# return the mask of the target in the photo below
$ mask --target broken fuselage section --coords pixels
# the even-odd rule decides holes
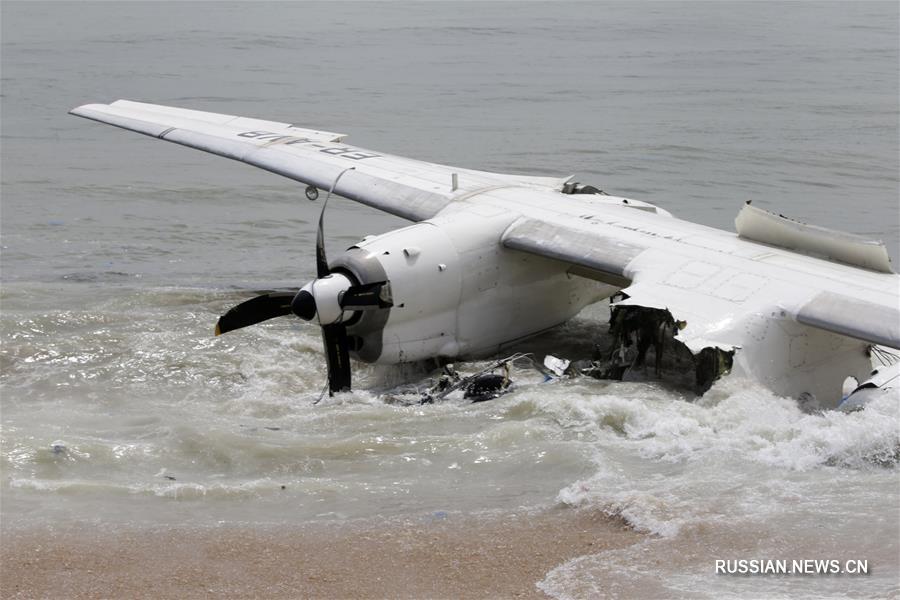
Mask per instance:
[[[774,303],[753,300],[780,283],[764,271],[729,276],[728,271],[699,260],[671,270],[668,277],[653,285],[632,285],[611,301],[610,335],[606,346],[598,351],[589,373],[603,378],[633,380],[660,379],[703,395],[717,379],[730,372],[760,382],[777,394],[798,399],[806,410],[836,408],[841,398],[842,381],[849,376],[863,381],[872,368],[875,346],[856,330],[868,327],[868,322],[887,322],[892,317],[857,295],[824,294],[800,300],[796,307],[787,293]],[[805,256],[851,266],[879,274],[892,271],[884,244],[846,234],[803,224],[746,204],[736,220],[737,236],[760,246],[758,252],[748,254],[753,261],[806,260]],[[770,247],[782,248],[801,258],[772,258]],[[841,326],[835,325],[834,312],[854,316]],[[892,338],[886,334],[882,338],[890,345]],[[832,275],[825,267],[823,277]]]
[[[734,330],[745,333],[744,345],[730,345],[703,338],[685,336],[688,323],[678,319],[666,308],[639,305],[622,292],[611,299],[608,335],[602,336],[595,346],[593,360],[576,362],[566,372],[602,379],[624,381],[657,381],[702,396],[720,379],[731,374],[761,383],[776,394],[796,399],[805,412],[829,409],[856,410],[890,388],[896,394],[898,378],[894,377],[887,384],[876,377],[868,378],[875,357],[885,366],[897,362],[897,356],[885,349],[843,336],[812,328],[777,315],[755,316],[738,323]],[[856,389],[857,397],[847,403],[847,392],[841,393],[842,383],[847,376],[865,382]],[[881,372],[897,369],[895,364]]]
[[[706,347],[694,353],[676,336],[686,323],[676,320],[668,310],[634,305],[618,305],[611,303],[608,343],[604,347],[598,346],[591,367],[584,373],[598,378],[617,380],[642,380],[651,377],[669,382],[702,396],[721,377],[730,372],[733,367],[735,348],[724,349],[716,346]]]

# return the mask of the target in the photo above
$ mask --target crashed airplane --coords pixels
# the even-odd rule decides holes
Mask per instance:
[[[747,204],[739,211],[735,234],[685,221],[648,203],[612,195],[560,178],[500,174],[445,166],[365,150],[345,144],[343,134],[307,129],[284,123],[120,100],[109,104],[88,104],[71,110],[72,114],[244,162],[306,184],[307,198],[316,199],[321,189],[409,220],[413,225],[364,239],[330,262],[325,255],[322,215],[319,221],[316,258],[317,278],[296,291],[264,294],[234,307],[218,321],[217,334],[288,314],[319,323],[324,339],[330,393],[351,389],[350,356],[362,362],[391,364],[432,359],[442,361],[489,356],[510,344],[567,321],[588,305],[610,297],[612,345],[593,369],[598,377],[619,378],[632,366],[679,372],[687,385],[701,394],[727,372],[756,379],[778,394],[834,405],[858,391],[846,381],[863,381],[860,389],[898,390],[897,364],[887,365],[873,378],[872,356],[896,356],[885,348],[900,349],[900,282],[883,243],[794,221]]]

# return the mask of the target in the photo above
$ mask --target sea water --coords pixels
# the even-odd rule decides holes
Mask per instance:
[[[65,112],[82,103],[126,98],[289,122],[349,134],[351,144],[473,169],[564,176],[659,205],[684,218],[727,229],[743,201],[814,223],[884,240],[898,263],[898,9],[896,4],[584,3],[513,4],[13,3],[2,4],[2,222],[0,388],[2,395],[2,517],[4,528],[57,524],[271,524],[410,515],[485,513],[563,506],[591,507],[619,516],[647,537],[634,547],[576,558],[550,571],[538,586],[553,597],[634,596],[882,596],[900,593],[899,399],[886,397],[859,413],[810,413],[750,382],[725,378],[701,399],[659,384],[573,380],[548,383],[528,368],[514,369],[515,391],[494,401],[473,405],[456,398],[423,407],[384,402],[396,372],[354,364],[355,391],[315,403],[325,379],[319,331],[295,319],[281,319],[217,338],[211,335],[217,316],[258,290],[298,286],[313,277],[315,226],[320,204],[310,204],[296,183],[231,162],[70,117]],[[871,573],[864,577],[742,577],[714,575],[715,559],[868,559]],[[405,222],[341,199],[331,203],[325,222],[332,257],[363,236],[402,226]],[[583,357],[606,331],[607,308],[601,305],[516,350]],[[414,385],[427,386],[425,376],[406,376]],[[472,373],[486,363],[457,364]]]

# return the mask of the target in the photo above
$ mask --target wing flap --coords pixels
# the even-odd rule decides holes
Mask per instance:
[[[735,220],[736,231],[743,238],[764,243],[813,256],[817,256],[883,273],[893,273],[887,249],[883,242],[866,238],[852,234],[803,223],[757,208],[747,203],[742,208]]]
[[[646,249],[611,237],[599,237],[588,232],[558,224],[529,218],[522,218],[511,225],[504,233],[501,239],[504,247],[534,254],[579,266],[583,271],[578,274],[620,287],[624,287],[630,284],[630,280],[626,275],[626,270],[629,263]]]
[[[796,320],[806,325],[868,342],[900,350],[900,309],[870,302],[827,291],[823,291],[801,307],[797,313]]]

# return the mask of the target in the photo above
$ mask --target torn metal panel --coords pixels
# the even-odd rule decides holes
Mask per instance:
[[[807,224],[754,207],[747,203],[742,208],[735,220],[736,231],[740,237],[794,251],[885,273],[893,273],[887,249],[882,242],[847,233]]]
[[[714,382],[732,370],[735,349],[707,346],[694,353],[677,336],[686,323],[676,320],[668,310],[618,303],[612,307],[610,322],[611,345],[600,352],[594,365],[586,374],[602,379],[622,380],[636,370],[647,371],[649,358],[653,359],[653,375],[657,378],[688,388],[701,395],[710,389]]]
[[[714,346],[729,350],[740,347],[746,337],[738,322],[742,317],[741,311],[735,309],[734,304],[715,297],[704,296],[669,286],[663,286],[651,283],[642,284],[638,283],[623,290],[625,297],[616,302],[615,306],[624,307],[628,306],[654,309],[671,312],[677,319],[687,323],[679,332],[679,341],[695,354],[708,346]]]

